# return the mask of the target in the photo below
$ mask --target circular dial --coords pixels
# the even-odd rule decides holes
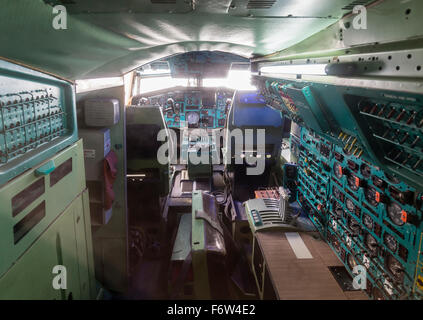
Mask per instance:
[[[341,218],[344,214],[344,211],[342,207],[338,202],[334,201],[334,211],[337,217]]]
[[[377,241],[371,234],[367,234],[365,238],[365,244],[369,251],[372,256],[376,256],[378,252],[378,245]]]
[[[349,175],[347,181],[348,181],[348,185],[352,191],[357,191],[359,189],[359,185],[357,184],[357,180],[358,178],[354,175],[350,174],[352,175]]]
[[[403,221],[402,216],[402,209],[400,205],[395,202],[393,202],[389,204],[387,208],[388,215],[392,222],[397,225],[400,226],[404,225],[405,222]]]
[[[393,252],[396,252],[398,247],[398,244],[396,240],[391,234],[387,233],[385,233],[384,236],[384,242],[387,247]]]
[[[333,166],[333,168],[334,174],[336,178],[341,179],[342,177],[342,167],[340,163],[339,162],[335,162]]]
[[[200,115],[196,112],[190,112],[186,113],[186,119],[189,125],[194,125],[198,124],[198,123],[200,119]]]
[[[373,206],[377,206],[378,202],[376,200],[376,194],[377,190],[372,187],[370,187],[365,190],[365,197],[368,202]]]
[[[404,270],[400,262],[392,256],[388,256],[387,266],[389,271],[391,272],[394,277],[395,280],[399,282],[403,282],[404,278]]]
[[[341,194],[340,190],[336,187],[333,187],[333,194],[335,198],[341,200]]]
[[[350,218],[348,222],[348,226],[353,235],[359,235],[361,231],[360,224],[354,219],[350,217]]]
[[[371,173],[371,169],[368,165],[363,163],[360,168],[360,171],[364,178],[370,178]]]
[[[346,206],[348,210],[352,213],[355,213],[356,207],[351,199],[347,198],[345,204],[346,202]]]
[[[365,214],[363,216],[363,222],[366,227],[371,230],[373,229],[374,224],[373,220],[369,215]]]

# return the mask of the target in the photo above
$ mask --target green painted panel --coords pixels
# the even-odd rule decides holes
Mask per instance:
[[[116,179],[113,185],[113,189],[115,194],[115,200],[112,207],[112,215],[109,222],[103,226],[92,229],[95,270],[97,280],[108,289],[119,292],[125,292],[127,287],[128,263],[128,257],[127,230],[128,226],[126,200],[126,170],[125,135],[126,111],[124,99],[124,86],[119,86],[110,88],[91,91],[77,94],[77,108],[83,108],[85,99],[98,98],[115,98],[119,100],[120,110],[120,118],[118,123],[110,128],[111,144],[111,149],[116,153],[118,160],[118,169]],[[79,126],[83,125],[83,119],[78,119]]]
[[[87,260],[92,259],[91,253],[86,251],[86,246],[77,247],[77,244],[92,242],[84,232],[83,222],[90,212],[83,210],[83,197],[86,191],[75,199],[72,203],[40,237],[0,280],[0,299],[87,299],[96,297],[87,291],[89,282],[93,282],[93,272],[87,272],[86,265]],[[52,282],[55,275],[52,271],[55,265],[62,265],[66,267],[67,275],[67,290],[53,289]],[[85,275],[80,273],[85,269]]]
[[[0,248],[2,255],[0,262],[0,275],[9,269],[14,261],[24,253],[27,249],[71,202],[80,193],[85,189],[85,172],[83,158],[82,140],[64,150],[49,160],[54,162],[57,169],[63,164],[69,163],[71,171],[66,174],[60,173],[54,171],[47,175],[39,177],[35,173],[37,167],[22,174],[0,189],[0,201],[2,209],[0,213],[0,233],[1,237]]]

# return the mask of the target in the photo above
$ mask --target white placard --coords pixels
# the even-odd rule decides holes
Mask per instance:
[[[291,247],[297,258],[298,259],[313,259],[313,257],[302,239],[299,233],[295,232],[288,232],[290,233],[285,233],[285,235]]]

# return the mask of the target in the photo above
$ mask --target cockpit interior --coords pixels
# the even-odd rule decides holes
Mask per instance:
[[[420,20],[423,10],[422,0],[215,0],[1,0],[0,19],[0,300],[283,300],[423,300],[423,33]]]

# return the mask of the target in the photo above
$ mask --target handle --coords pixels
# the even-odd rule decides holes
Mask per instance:
[[[49,161],[40,167],[35,170],[35,175],[38,176],[47,175],[51,173],[55,168],[55,164],[53,160],[51,160]]]

